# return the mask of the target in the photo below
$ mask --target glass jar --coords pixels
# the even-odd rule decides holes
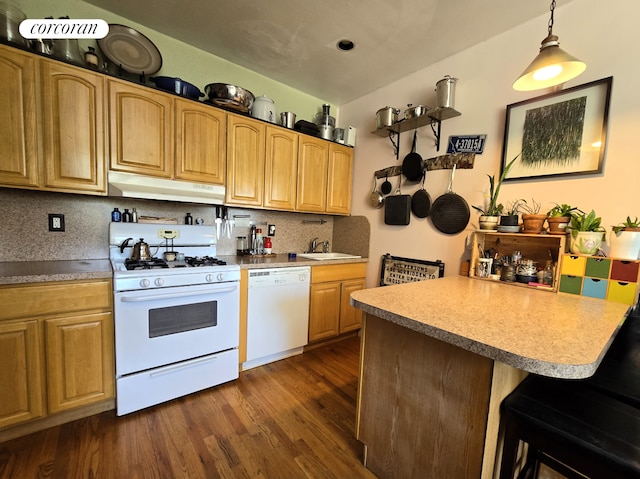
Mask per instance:
[[[247,237],[245,236],[238,236],[237,239],[236,243],[237,255],[242,255],[247,254],[248,248]]]

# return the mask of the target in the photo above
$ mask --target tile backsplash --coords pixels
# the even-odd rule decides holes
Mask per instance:
[[[216,207],[209,205],[123,198],[103,197],[0,188],[0,202],[3,212],[0,233],[0,261],[35,261],[108,258],[108,229],[113,208],[118,207],[121,212],[135,207],[139,215],[177,218],[181,224],[187,211],[195,218],[201,217],[206,225],[214,225]],[[363,217],[336,217],[324,215],[253,210],[229,207],[229,219],[236,215],[249,215],[248,220],[257,224],[267,235],[267,225],[272,224],[276,226],[276,235],[272,237],[274,253],[300,252],[308,250],[310,241],[316,237],[321,241],[330,240],[331,250],[367,256],[370,230],[368,220]],[[217,245],[217,255],[234,255],[236,251],[236,236],[247,235],[248,227],[234,229],[232,238],[221,238]],[[65,232],[48,232],[48,213],[64,214],[65,220]]]

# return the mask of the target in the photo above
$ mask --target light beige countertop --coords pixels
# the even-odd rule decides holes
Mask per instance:
[[[339,264],[356,263],[367,263],[369,258],[356,258],[328,260],[316,260],[305,258],[298,256],[294,259],[290,260],[287,254],[278,254],[274,256],[218,256],[218,258],[228,262],[238,264],[243,269],[272,268],[276,268],[298,266],[313,266]]]
[[[108,259],[85,259],[80,260],[36,261],[14,262],[0,262],[0,284],[13,284],[57,281],[78,280],[100,278],[111,278],[113,274],[111,264]]]
[[[455,276],[434,280],[360,290],[351,294],[351,304],[365,312],[413,330],[522,370],[546,376],[570,379],[581,379],[593,375],[631,308],[624,304],[581,296],[514,287],[496,282],[482,281],[460,276]]]

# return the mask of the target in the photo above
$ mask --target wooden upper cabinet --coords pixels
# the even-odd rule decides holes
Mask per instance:
[[[36,94],[36,65],[37,57],[0,45],[0,97],[0,184],[8,186],[29,187],[36,188],[39,184],[39,159]]]
[[[326,212],[330,213],[346,215],[350,214],[351,208],[352,185],[353,169],[353,149],[346,146],[334,143],[330,143],[327,176],[327,195]]]
[[[263,198],[264,176],[265,138],[265,123],[258,121],[232,114],[227,115],[227,168],[226,197],[225,204],[237,204],[249,206],[262,206]]]
[[[106,177],[105,130],[105,80],[103,75],[49,60],[41,60],[42,94],[44,178],[43,185],[46,189],[64,190],[79,190],[105,195],[107,191]]]
[[[299,135],[292,131],[277,127],[267,126],[266,131],[265,185],[263,206],[266,208],[291,211],[295,209],[296,203],[298,141]]]
[[[301,135],[299,141],[298,168],[297,191],[297,203],[296,207],[298,211],[323,213],[325,210],[327,181],[328,147],[329,142],[315,137]]]
[[[174,131],[173,126],[173,100],[172,96],[121,81],[110,79],[109,84],[110,151],[110,169],[167,178],[172,177]]]
[[[179,179],[224,185],[225,180],[226,150],[226,112],[188,100],[175,99],[176,127],[175,177]]]

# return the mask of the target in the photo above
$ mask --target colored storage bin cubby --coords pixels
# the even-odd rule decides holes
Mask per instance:
[[[611,260],[607,258],[588,257],[586,260],[586,266],[584,275],[588,277],[605,279],[609,278],[610,269],[611,267]]]
[[[606,299],[607,295],[608,281],[605,279],[585,277],[582,288],[582,295],[585,296],[602,299]]]
[[[609,286],[607,295],[607,299],[612,301],[619,302],[627,304],[634,304],[636,299],[637,283],[631,283],[616,281],[611,280]]]
[[[638,262],[630,261],[617,260],[613,260],[610,277],[613,280],[624,282],[631,282],[635,283],[638,279],[638,270],[639,266]]]
[[[580,295],[582,290],[582,282],[583,278],[580,276],[574,276],[562,274],[560,280],[559,291],[561,292]]]
[[[562,275],[573,276],[583,276],[585,271],[586,260],[586,256],[571,255],[565,254],[563,257],[561,272]]]

